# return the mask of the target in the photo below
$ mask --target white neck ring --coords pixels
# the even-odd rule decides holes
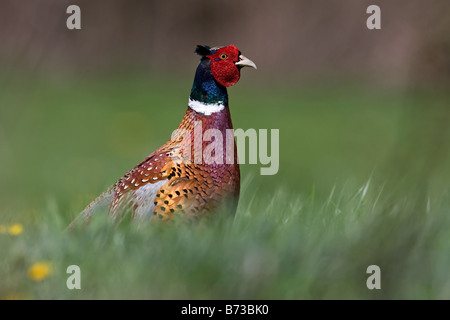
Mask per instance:
[[[201,102],[196,100],[192,100],[190,97],[189,101],[188,106],[195,111],[199,113],[201,113],[208,116],[214,113],[220,112],[220,111],[224,109],[225,106],[224,106],[223,102],[213,103],[212,104]]]

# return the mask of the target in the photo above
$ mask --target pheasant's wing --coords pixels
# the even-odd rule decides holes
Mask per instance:
[[[184,163],[181,149],[172,142],[158,149],[126,174],[90,204],[79,216],[76,220],[88,222],[94,213],[101,210],[108,212],[113,219],[119,222],[129,214],[134,218],[151,218],[155,216],[163,220],[168,220],[175,214],[180,214],[189,217],[195,217],[212,212],[224,199],[236,193],[232,183],[219,178],[215,173],[203,166],[191,163]],[[233,175],[232,171],[225,171],[220,175],[232,179]]]
[[[181,155],[176,147],[165,145],[148,157],[118,181],[111,205],[110,215],[116,220],[121,220],[130,213],[135,218],[151,218],[156,215],[160,219],[167,220],[177,213],[186,214],[191,217],[211,209],[206,207],[206,203],[213,204],[211,197],[214,192],[213,181],[206,172],[197,171],[191,166],[184,163]]]
[[[91,219],[94,214],[98,212],[108,213],[114,220],[119,221],[129,213],[133,216],[147,216],[147,214],[152,213],[155,205],[154,200],[161,186],[167,182],[167,178],[163,169],[167,162],[171,162],[170,153],[157,150],[134,168],[127,173],[89,204],[70,224],[66,229],[73,229],[77,224],[86,225]]]
[[[126,174],[116,183],[110,208],[111,217],[115,220],[121,220],[130,213],[134,217],[143,217],[152,216],[153,210],[155,206],[154,201],[160,189],[168,180],[165,168],[167,164],[171,162],[170,152],[164,146],[154,152],[143,161]]]

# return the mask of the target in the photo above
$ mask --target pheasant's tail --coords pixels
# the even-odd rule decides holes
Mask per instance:
[[[109,212],[110,206],[112,202],[114,194],[115,189],[115,185],[113,185],[106,190],[106,191],[101,194],[86,207],[69,225],[65,230],[70,230],[79,225],[86,225],[90,220],[93,215],[98,212]]]

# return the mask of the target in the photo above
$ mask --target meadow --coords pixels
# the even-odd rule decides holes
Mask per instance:
[[[259,175],[261,165],[242,164],[242,190],[236,216],[220,215],[210,223],[191,225],[176,222],[167,226],[143,225],[127,222],[116,227],[102,214],[87,228],[65,233],[65,228],[88,203],[131,168],[168,139],[184,114],[192,81],[190,76],[168,77],[144,74],[116,74],[110,75],[89,75],[65,78],[15,74],[0,78],[0,299],[450,299],[450,218],[450,129],[449,94],[444,89],[392,88],[339,79],[306,84],[295,80],[264,83],[251,73],[235,87],[229,89],[231,114],[235,128],[280,129],[280,170],[275,176]],[[66,285],[69,265],[79,265],[81,272],[81,290],[69,290]],[[379,265],[381,272],[381,289],[369,290],[366,285],[369,265]]]

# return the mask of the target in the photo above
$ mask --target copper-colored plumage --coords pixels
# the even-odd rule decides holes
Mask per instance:
[[[239,165],[237,164],[236,147],[233,140],[234,159],[232,164],[207,164],[209,159],[203,159],[202,163],[198,164],[194,163],[195,147],[195,135],[190,133],[190,140],[184,141],[182,136],[175,136],[115,183],[114,194],[111,209],[113,216],[119,214],[125,205],[133,204],[135,215],[140,216],[136,213],[143,200],[138,197],[137,190],[147,185],[154,185],[159,182],[164,182],[157,192],[153,203],[154,207],[153,214],[164,220],[171,218],[175,214],[181,214],[190,217],[199,216],[213,212],[223,201],[228,200],[237,204],[237,198],[239,194],[240,178]],[[219,129],[223,134],[223,145],[226,146],[226,129],[232,129],[231,120],[228,108],[222,111],[207,117],[203,116],[188,108],[179,128],[194,133],[194,125],[201,126],[203,133],[210,128]],[[190,147],[191,162],[186,164],[185,150]],[[226,159],[226,148],[223,147],[223,159]],[[202,141],[203,146],[211,142]]]

